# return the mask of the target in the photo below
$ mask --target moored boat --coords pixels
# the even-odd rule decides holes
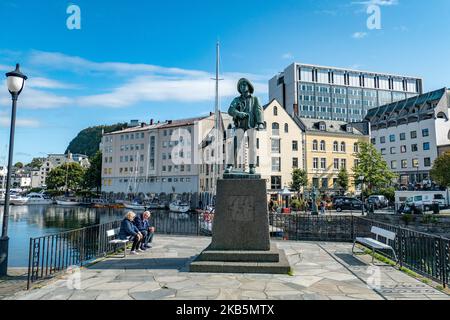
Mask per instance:
[[[174,201],[169,204],[169,209],[171,212],[186,213],[186,212],[190,211],[190,206],[188,203],[179,201]]]
[[[56,199],[56,203],[57,205],[66,206],[76,206],[80,205],[80,202],[73,198],[59,198],[61,199]]]

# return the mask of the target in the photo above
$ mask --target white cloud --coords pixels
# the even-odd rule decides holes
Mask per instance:
[[[367,6],[373,5],[384,6],[392,6],[400,4],[398,0],[369,0],[367,1],[354,2],[351,4],[357,4]]]
[[[74,100],[72,98],[59,95],[40,90],[35,89],[31,87],[26,86],[23,91],[19,98],[18,106],[21,108],[34,109],[48,109],[64,107],[72,104]],[[11,106],[11,97],[9,93],[5,90],[0,90],[0,106]]]
[[[118,108],[131,106],[140,102],[160,102],[164,101],[185,102],[201,102],[214,100],[214,83],[211,79],[214,75],[204,71],[143,64],[136,64],[117,62],[93,62],[80,57],[69,56],[61,53],[53,53],[37,51],[33,51],[31,55],[31,63],[37,66],[83,74],[83,77],[96,76],[102,75],[107,77],[106,83],[112,79],[114,83],[119,83],[110,88],[100,87],[92,88],[94,92],[99,90],[103,92],[70,98],[58,96],[44,96],[39,91],[41,99],[46,100],[47,105],[68,105],[72,102],[74,106],[93,107],[103,107]],[[236,83],[240,77],[248,77],[254,84],[257,95],[267,94],[267,83],[268,76],[230,72],[222,75],[225,80],[220,82],[220,91],[221,97],[231,97],[237,95]],[[47,81],[41,81],[45,84],[55,85],[55,83]]]
[[[32,77],[27,81],[26,85],[29,87],[33,88],[54,89],[70,89],[78,87],[76,85],[64,83],[56,80],[42,77]]]
[[[282,55],[282,59],[285,59],[290,60],[294,58],[294,56],[290,53],[285,53]]]
[[[368,33],[364,32],[355,32],[354,34],[353,32],[352,38],[357,39],[362,39],[366,37],[367,37]]]
[[[21,118],[17,118],[16,121],[16,126],[19,127],[23,127],[36,128],[40,126],[40,122],[37,120],[33,119]],[[11,119],[9,114],[5,112],[0,112],[0,127],[10,127],[10,125]]]

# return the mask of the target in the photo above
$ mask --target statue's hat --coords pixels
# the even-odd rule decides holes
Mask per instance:
[[[249,88],[250,95],[251,94],[255,93],[254,92],[254,87],[251,82],[247,79],[246,78],[242,78],[238,81],[237,88],[238,92],[242,94],[241,89],[240,91],[240,86],[242,82],[246,82]]]

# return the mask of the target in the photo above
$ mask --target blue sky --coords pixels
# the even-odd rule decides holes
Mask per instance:
[[[423,1],[419,0],[309,0],[183,1],[179,0],[153,1],[136,0],[132,2],[99,0],[76,0],[72,2],[47,0],[31,1],[2,0],[0,5],[0,73],[10,71],[16,62],[21,62],[23,70],[30,78],[19,102],[15,149],[15,161],[29,161],[32,157],[64,151],[71,139],[84,127],[138,119],[147,122],[152,118],[162,120],[201,115],[214,109],[214,83],[209,79],[213,76],[215,60],[215,42],[220,39],[223,76],[221,105],[225,110],[235,93],[234,83],[243,74],[256,83],[257,94],[263,102],[267,102],[267,80],[293,61],[424,77],[426,91],[449,85],[450,64],[448,60],[450,49],[449,32],[450,0]],[[4,84],[0,94],[0,164],[5,162],[9,132],[10,100]],[[66,25],[67,9],[73,3],[81,8],[81,30],[69,30]],[[368,30],[366,22],[369,16],[365,9],[372,4],[377,4],[381,10],[381,30]]]

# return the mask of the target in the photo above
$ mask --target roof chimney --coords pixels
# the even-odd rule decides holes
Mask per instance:
[[[150,125],[153,125],[154,123],[154,119],[150,119]]]

